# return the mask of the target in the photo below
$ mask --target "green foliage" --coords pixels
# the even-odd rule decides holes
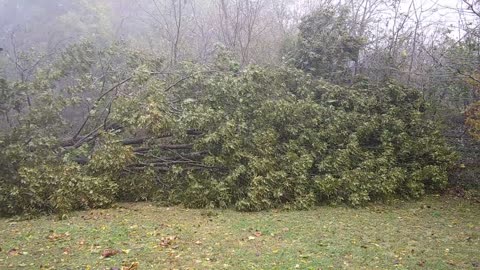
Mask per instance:
[[[347,89],[316,80],[300,71],[289,69],[267,69],[252,67],[240,73],[231,72],[196,79],[196,83],[188,87],[202,90],[203,95],[185,104],[182,124],[202,131],[204,135],[195,142],[195,150],[209,152],[203,161],[211,170],[190,170],[183,175],[188,181],[176,181],[172,193],[177,194],[175,202],[197,207],[232,205],[241,210],[259,210],[277,207],[306,208],[318,203],[327,202],[360,205],[370,201],[401,195],[407,197],[417,197],[428,191],[442,189],[447,183],[447,170],[455,158],[432,122],[428,121],[424,114],[426,105],[418,91],[391,84],[381,88],[357,87]]]
[[[125,166],[133,157],[131,149],[109,141],[108,144],[102,145],[87,167],[66,160],[62,161],[57,158],[55,152],[51,150],[51,145],[37,145],[25,150],[18,144],[6,147],[5,155],[1,162],[4,166],[1,171],[5,173],[1,178],[0,193],[1,214],[29,213],[34,214],[39,212],[56,213],[65,213],[73,210],[104,207],[115,201],[119,192],[119,178]]]
[[[414,198],[444,188],[447,182],[447,172],[455,157],[446,145],[435,124],[425,117],[426,104],[419,92],[392,83],[381,87],[368,85],[368,81],[350,88],[329,84],[297,69],[250,67],[243,70],[223,53],[215,64],[215,70],[190,64],[183,65],[180,71],[159,75],[160,60],[116,47],[99,49],[88,43],[71,46],[49,69],[41,68],[32,82],[2,84],[2,88],[22,89],[36,102],[17,113],[19,122],[1,136],[0,147],[4,154],[0,158],[0,202],[2,214],[33,212],[65,212],[77,209],[106,206],[117,200],[135,201],[156,199],[168,204],[182,204],[188,207],[233,207],[247,212],[273,208],[304,209],[320,203],[343,203],[355,206],[395,196]],[[88,115],[81,117],[64,113],[78,111],[79,101],[89,102]],[[79,135],[72,139],[74,146],[65,146],[62,141],[66,129]],[[118,68],[102,67],[101,61],[115,61]],[[132,137],[142,139],[134,143],[124,143]],[[79,158],[87,161],[84,165],[77,164]],[[77,123],[69,129],[69,120]]]
[[[480,141],[480,101],[478,101],[470,105],[465,114],[466,114],[466,118],[465,123],[471,136],[475,139],[479,141]]]
[[[131,173],[125,172],[114,182],[118,184],[118,190],[116,196],[117,199],[121,201],[126,201],[130,202],[135,201],[141,201],[154,200],[158,198],[160,193],[157,173],[151,169],[147,169],[139,173],[135,172]]]
[[[328,8],[318,10],[315,12],[304,17],[299,27],[299,37],[296,45],[290,53],[289,57],[293,62],[296,67],[332,82],[346,82],[350,73],[349,63],[358,60],[360,49],[366,44],[362,37],[353,36],[350,32],[349,25],[350,15],[347,8],[340,8],[326,7]]]
[[[0,94],[3,98],[0,107],[5,121],[0,123],[6,127],[0,134],[0,215],[10,215],[20,213],[64,213],[72,210],[107,206],[119,198],[126,198],[121,194],[128,186],[128,182],[124,176],[126,166],[134,160],[132,148],[119,143],[122,139],[115,130],[111,131],[107,122],[114,96],[110,95],[94,100],[89,96],[100,96],[128,72],[136,74],[130,85],[136,90],[141,89],[148,79],[141,79],[145,69],[159,66],[156,58],[147,61],[144,55],[138,55],[123,48],[119,43],[106,48],[99,48],[87,41],[67,48],[50,62],[44,65],[39,65],[32,80],[9,82],[4,79],[0,79]],[[94,135],[96,139],[83,145],[62,146],[66,137],[77,132],[85,118],[77,112],[84,110],[85,103],[90,110],[87,115],[84,130],[77,135],[80,140],[85,140]],[[75,161],[80,157],[91,161],[86,165],[82,166]],[[111,66],[105,66],[103,62],[117,62],[118,70],[113,70]],[[134,199],[145,196],[137,193]]]
[[[41,209],[51,212],[63,213],[77,209],[96,208],[109,205],[112,201],[117,187],[115,183],[108,178],[104,177],[92,177],[87,175],[83,175],[79,165],[50,166],[46,165],[44,166],[38,165],[34,168],[21,168],[19,174],[21,177],[21,187],[24,190],[19,190],[18,195],[22,196],[30,193],[32,195],[21,199],[28,200],[28,203],[20,203],[17,207],[22,207],[28,205],[34,209],[23,209],[26,211]],[[19,202],[18,198],[15,198],[15,202]]]

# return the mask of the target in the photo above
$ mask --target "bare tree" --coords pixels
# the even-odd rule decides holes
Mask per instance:
[[[250,61],[252,45],[263,31],[266,29],[265,25],[261,25],[260,21],[263,14],[262,12],[265,7],[266,0],[258,0],[254,1],[248,0],[218,0],[217,5],[219,13],[219,34],[221,38],[220,40],[230,49],[239,53],[242,63],[247,63]]]

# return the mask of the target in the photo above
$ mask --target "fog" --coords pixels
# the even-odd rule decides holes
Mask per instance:
[[[357,22],[368,26],[368,30],[364,26],[360,34],[373,41],[393,30],[395,19],[403,15],[407,15],[406,26],[412,27],[417,23],[421,23],[422,31],[431,33],[450,29],[452,37],[460,38],[463,29],[472,19],[463,1],[445,0],[386,1],[380,0],[324,1],[264,0],[253,1],[227,0],[135,0],[70,1],[64,0],[1,0],[0,5],[0,44],[9,56],[19,51],[30,50],[53,52],[66,45],[84,39],[94,40],[100,43],[114,40],[121,41],[156,54],[164,55],[172,63],[181,60],[208,61],[217,46],[225,46],[235,51],[243,63],[266,63],[280,61],[279,53],[283,48],[286,40],[293,39],[302,16],[322,6],[344,4],[356,18]]]

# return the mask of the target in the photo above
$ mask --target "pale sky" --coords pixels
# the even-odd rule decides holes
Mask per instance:
[[[430,24],[434,27],[442,25],[449,26],[450,29],[454,30],[451,35],[458,38],[464,34],[463,27],[459,27],[460,24],[464,24],[469,21],[473,21],[479,19],[468,10],[466,4],[461,0],[414,0],[417,10],[425,10],[425,11],[422,17],[423,25],[426,26]],[[402,7],[406,12],[413,1],[409,0],[402,0],[403,5]]]

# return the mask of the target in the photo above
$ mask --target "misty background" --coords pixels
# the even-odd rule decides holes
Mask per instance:
[[[358,65],[364,67],[374,65],[368,61],[375,52],[391,47],[392,38],[402,43],[396,45],[399,54],[417,59],[426,57],[422,50],[442,46],[450,38],[460,41],[466,29],[474,23],[475,17],[462,0],[447,0],[359,0],[341,1],[325,0],[321,1],[297,0],[105,0],[98,1],[86,0],[69,1],[63,0],[50,1],[45,0],[1,0],[0,5],[0,42],[7,59],[2,60],[12,62],[15,52],[33,52],[50,54],[67,45],[83,39],[93,40],[100,44],[115,40],[163,56],[171,65],[184,60],[205,62],[210,60],[217,46],[222,46],[235,52],[238,58],[243,63],[276,64],[284,60],[285,52],[295,43],[299,25],[303,16],[317,9],[334,5],[348,9],[349,17],[349,30],[353,36],[362,37],[365,41]],[[418,65],[414,62],[415,73],[423,72]]]

